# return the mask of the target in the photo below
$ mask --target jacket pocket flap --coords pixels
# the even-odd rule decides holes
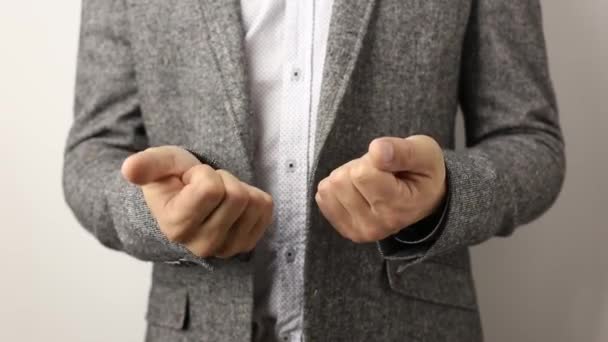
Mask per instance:
[[[401,270],[399,266],[404,262],[397,260],[387,260],[387,274],[390,287],[395,291],[407,296],[434,303],[457,307],[472,310],[477,310],[476,298],[475,297],[473,280],[471,274],[464,270],[446,265],[429,262],[423,262]]]
[[[178,329],[184,329],[187,321],[188,303],[188,299],[187,288],[179,285],[169,286],[161,284],[153,283],[150,291],[148,309],[146,316],[147,321],[151,324]]]

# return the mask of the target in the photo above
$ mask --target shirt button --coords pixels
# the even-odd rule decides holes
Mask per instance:
[[[290,249],[287,250],[285,254],[286,260],[288,263],[292,263],[295,260],[296,252],[295,250],[290,248]]]
[[[290,159],[286,161],[286,171],[292,173],[290,172],[295,172],[296,167],[297,165],[295,160],[291,159]]]
[[[296,82],[300,80],[302,76],[301,75],[302,73],[300,69],[298,68],[293,68],[291,72],[291,80],[295,82]]]

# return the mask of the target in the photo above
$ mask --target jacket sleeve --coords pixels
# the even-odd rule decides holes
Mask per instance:
[[[175,262],[179,260],[188,260],[207,266],[207,262],[189,253],[185,247],[168,241],[160,231],[145,202],[140,187],[129,184],[120,174],[121,163],[131,154],[149,147],[146,132],[140,111],[133,59],[129,41],[125,8],[121,0],[83,0],[77,68],[73,125],[70,130],[64,155],[63,186],[65,199],[81,225],[94,235],[101,243],[110,248],[123,251],[141,260]]]
[[[461,151],[444,150],[450,194],[447,204],[447,210],[441,221],[441,234],[432,245],[414,245],[409,248],[384,248],[388,258],[406,260],[405,267],[438,255],[480,243],[494,236],[509,236],[515,228],[538,217],[552,205],[559,193],[565,176],[564,144],[559,124],[556,101],[549,74],[539,0],[474,0],[463,47],[460,82],[460,102],[465,121],[467,148]]]

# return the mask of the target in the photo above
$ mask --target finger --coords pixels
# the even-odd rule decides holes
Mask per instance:
[[[202,221],[220,204],[224,197],[226,191],[224,182],[219,173],[207,165],[200,164],[193,167],[186,172],[182,178],[185,184],[183,188],[168,204],[168,210],[180,210],[188,213],[193,216],[195,216]]]
[[[365,199],[370,206],[372,211],[383,205],[393,203],[398,200],[402,199],[403,184],[399,180],[393,173],[380,170],[373,166],[367,155],[356,160],[349,170],[350,179],[357,190]]]
[[[261,236],[260,229],[262,234],[272,222],[273,216],[273,202],[270,195],[255,187],[245,184],[249,189],[252,203],[245,212],[235,223],[231,229],[223,247],[218,252],[217,257],[230,257],[236,254],[252,250],[255,246]]]
[[[192,234],[196,234],[201,225],[205,220],[219,205],[222,201],[225,194],[225,189],[223,181],[217,172],[207,165],[199,164],[186,171],[183,178],[186,182],[182,189],[169,200],[163,209],[170,224],[177,231],[168,233],[174,237],[177,241],[188,240]]]
[[[315,196],[315,199],[322,214],[333,227],[344,237],[350,239],[351,233],[350,234],[351,219],[349,214],[343,206],[331,192],[326,189],[328,179],[326,178],[319,183],[318,190]]]
[[[183,173],[192,167],[200,163],[197,158],[187,151],[181,148],[174,146],[163,146],[159,147],[152,147],[129,156],[122,164],[121,171],[124,177],[130,182],[139,185],[144,185],[161,179],[170,176],[174,176],[181,177]]]
[[[196,254],[200,256],[210,256],[215,254],[218,249],[222,246],[228,234],[230,228],[247,207],[249,200],[248,192],[241,181],[225,170],[217,170],[216,172],[221,176],[224,186],[225,191],[223,199],[219,206],[209,215],[193,238],[185,243],[188,248]]]
[[[262,214],[260,219],[254,226],[251,230],[249,236],[248,244],[245,246],[244,251],[251,251],[256,246],[258,242],[266,231],[272,224],[274,219],[274,205],[272,197],[268,194],[260,190],[264,197],[262,208]]]
[[[335,170],[330,175],[332,183],[332,193],[334,193],[337,199],[343,206],[349,214],[356,221],[361,215],[370,210],[370,206],[366,199],[361,194],[357,188],[353,185],[350,174],[351,166],[355,165],[357,160],[354,160]]]
[[[375,185],[379,185],[380,181],[387,176],[394,178],[390,173],[380,171],[370,166],[366,166],[364,161],[356,159],[333,171],[330,175],[332,182],[332,193],[349,214],[351,221],[351,225],[348,230],[350,234],[350,239],[356,242],[366,242],[379,240],[386,236],[384,228],[386,228],[380,217],[372,210],[374,209],[353,183],[351,175],[356,170],[363,170],[363,173],[368,174],[371,172],[372,177],[366,177],[369,181],[365,188],[370,192],[374,192]],[[392,188],[387,191],[394,191]],[[372,176],[378,176],[378,179]]]
[[[247,252],[253,250],[262,237],[263,235],[271,224],[273,219],[272,214],[263,215],[261,219],[256,223],[252,229],[249,234],[249,242],[241,252]]]
[[[244,250],[249,244],[250,234],[257,222],[261,220],[263,212],[257,204],[263,200],[261,196],[250,190],[250,195],[251,197],[250,204],[243,214],[237,219],[230,229],[226,238],[223,244],[216,253],[216,257],[225,258],[230,257]]]
[[[335,189],[334,193],[338,201],[346,210],[350,216],[352,224],[350,228],[351,233],[357,235],[360,241],[375,241],[379,240],[385,236],[384,231],[384,223],[380,220],[380,216],[374,213],[370,205],[355,186],[349,177],[338,183],[334,183]]]
[[[167,204],[183,187],[183,182],[177,177],[167,177],[158,181],[141,187],[145,199],[148,206],[152,213],[162,213]]]
[[[437,156],[438,146],[436,142],[430,137],[422,135],[415,135],[407,138],[389,137],[376,138],[370,143],[367,155],[372,162],[374,166],[381,170],[392,172],[407,171],[424,173],[435,166]]]

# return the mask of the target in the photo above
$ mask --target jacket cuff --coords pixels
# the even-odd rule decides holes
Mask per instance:
[[[391,237],[395,240],[405,245],[420,244],[420,243],[431,242],[437,239],[441,231],[442,223],[447,212],[447,205],[450,195],[449,186],[443,199],[438,209],[429,216],[403,229],[399,232]]]
[[[377,245],[382,256],[387,259],[398,259],[407,260],[414,259],[423,255],[428,251],[441,234],[445,225],[445,221],[452,192],[450,187],[448,174],[446,169],[446,193],[438,209],[430,215],[415,223],[403,229],[397,233],[382,240],[378,241]]]

